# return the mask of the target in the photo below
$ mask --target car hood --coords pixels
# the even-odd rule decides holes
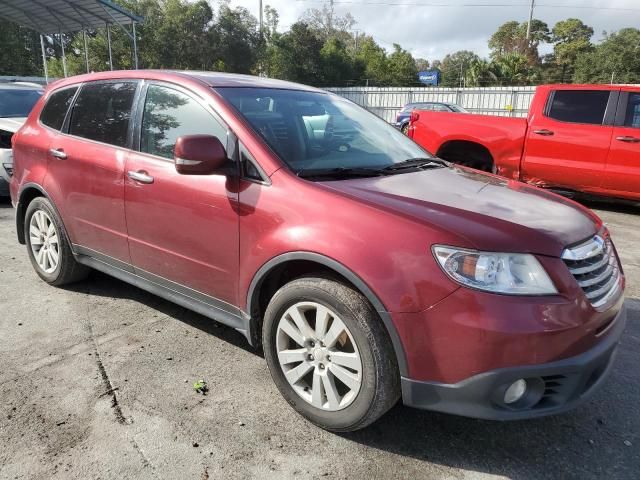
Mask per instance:
[[[0,117],[0,130],[9,131],[7,132],[15,133],[26,121],[28,117],[12,117],[6,118]]]
[[[523,183],[498,177],[462,167],[448,167],[390,176],[323,182],[325,186],[359,200],[430,225],[433,229],[442,229],[461,238],[463,246],[490,251],[533,253],[558,257],[565,247],[595,234],[601,228],[602,222],[593,212],[568,199]]]

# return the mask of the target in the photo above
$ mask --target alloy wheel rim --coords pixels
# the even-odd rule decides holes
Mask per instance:
[[[59,249],[59,237],[55,226],[50,216],[44,210],[36,210],[30,219],[29,232],[30,246],[38,267],[44,272],[49,274],[55,271],[59,263],[60,250]]]
[[[277,328],[276,345],[279,364],[289,384],[302,399],[316,408],[327,411],[335,411],[344,409],[354,401],[360,390],[362,382],[362,361],[352,334],[337,314],[325,306],[315,302],[298,302],[287,309],[280,319]]]

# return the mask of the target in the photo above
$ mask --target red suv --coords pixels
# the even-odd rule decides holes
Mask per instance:
[[[254,347],[262,346],[272,378],[288,402],[313,423],[334,431],[354,430],[370,424],[402,398],[405,405],[487,419],[522,419],[565,411],[587,398],[605,378],[625,324],[623,302],[624,276],[607,230],[595,214],[571,201],[524,184],[447,163],[429,154],[388,124],[350,102],[327,92],[296,84],[248,76],[190,72],[128,71],[100,73],[66,79],[51,85],[13,139],[15,167],[10,189],[16,212],[18,236],[40,278],[55,286],[82,279],[93,267],[239,330]]]

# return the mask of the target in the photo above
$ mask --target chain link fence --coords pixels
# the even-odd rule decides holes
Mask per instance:
[[[327,88],[327,90],[344,97],[367,109],[390,123],[395,122],[396,115],[406,103],[425,102],[439,102],[454,103],[463,107],[472,113],[516,117],[526,117],[536,87],[520,87],[435,88],[431,87],[418,88],[402,87],[359,87]]]

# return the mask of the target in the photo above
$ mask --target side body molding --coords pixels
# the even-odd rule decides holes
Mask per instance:
[[[309,261],[320,264],[334,271],[349,280],[371,303],[381,318],[389,334],[396,356],[401,376],[408,376],[408,371],[405,353],[398,333],[389,313],[379,299],[365,282],[353,272],[337,261],[318,253],[299,251],[301,252],[290,252],[282,254],[273,258],[266,263],[257,271],[252,280],[247,295],[247,307],[246,312],[253,312],[252,308],[257,304],[262,283],[272,269],[284,263],[299,260]],[[256,319],[251,319],[254,324]],[[257,325],[251,325],[255,329]]]

